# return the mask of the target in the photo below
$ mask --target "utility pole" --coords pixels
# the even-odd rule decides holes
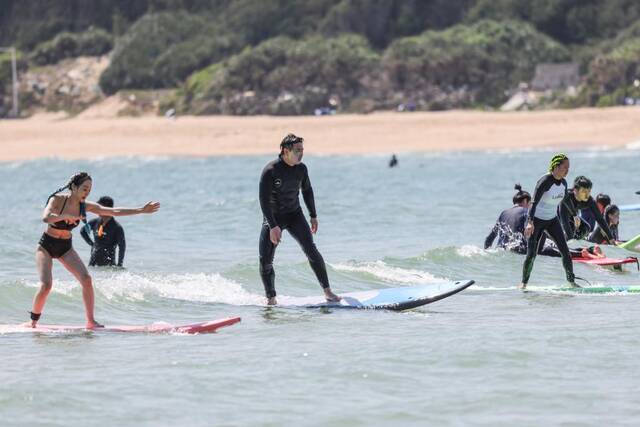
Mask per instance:
[[[17,66],[17,53],[15,47],[0,47],[0,52],[11,52],[12,70],[12,95],[13,100],[12,117],[17,118],[19,117],[19,108],[18,89]]]

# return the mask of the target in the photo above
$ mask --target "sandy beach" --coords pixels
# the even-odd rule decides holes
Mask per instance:
[[[561,149],[607,146],[612,147],[640,143],[640,107],[619,107],[603,109],[588,109],[509,113],[465,111],[402,113],[386,112],[367,115],[346,115],[315,117],[231,117],[223,116],[166,118],[162,117],[120,118],[80,118],[62,119],[54,115],[37,116],[29,119],[0,121],[1,161],[23,160],[51,156],[66,158],[85,158],[133,155],[184,156],[239,155],[272,153],[277,150],[280,139],[289,131],[305,136],[307,154],[343,154],[442,151],[451,150],[522,149],[551,147]]]

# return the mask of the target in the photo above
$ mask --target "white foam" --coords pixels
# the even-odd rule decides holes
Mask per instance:
[[[264,297],[247,291],[238,283],[217,274],[191,274],[153,275],[141,275],[125,272],[105,277],[94,277],[94,287],[99,294],[110,300],[117,298],[121,298],[133,301],[145,301],[149,295],[186,301],[211,302],[239,305],[264,305]],[[80,293],[80,286],[77,281],[72,280],[66,281],[56,281],[52,291],[69,296]],[[38,286],[34,282],[33,286]]]
[[[446,279],[437,277],[425,271],[410,269],[406,269],[390,266],[383,261],[370,262],[355,264],[330,264],[335,269],[341,271],[368,273],[385,282],[421,284],[438,283]]]
[[[461,256],[464,257],[483,256],[487,256],[488,252],[481,248],[473,245],[465,245],[461,247],[456,249],[456,253]]]

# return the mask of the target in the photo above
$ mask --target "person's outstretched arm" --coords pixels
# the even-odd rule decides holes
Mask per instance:
[[[86,211],[102,216],[129,216],[133,215],[154,213],[159,210],[160,206],[159,202],[152,201],[147,203],[143,206],[138,208],[133,208],[115,207],[111,208],[103,206],[93,202],[86,202]]]

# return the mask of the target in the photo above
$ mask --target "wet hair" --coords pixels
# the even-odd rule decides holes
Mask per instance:
[[[56,195],[61,192],[67,189],[71,190],[72,186],[78,187],[88,180],[92,180],[91,176],[86,172],[79,172],[71,176],[69,180],[65,186],[61,187],[50,195],[47,199],[45,205],[48,204],[49,200]]]
[[[604,217],[607,223],[608,223],[608,215],[612,215],[620,212],[620,211],[617,205],[609,205],[605,208],[604,213]]]
[[[518,192],[513,196],[513,200],[512,198],[514,204],[519,204],[525,200],[531,200],[531,196],[529,192],[522,190],[522,188],[520,184],[515,184],[514,189]]]
[[[580,189],[582,188],[587,189],[591,189],[593,185],[591,180],[584,176],[579,176],[575,178],[574,183],[574,188],[576,189]]]
[[[297,143],[302,143],[304,140],[304,138],[297,136],[291,133],[286,135],[283,139],[280,144],[281,152],[281,156],[284,152],[284,148],[291,150],[292,146]]]
[[[99,205],[111,208],[114,206],[114,202],[112,198],[108,196],[101,196],[97,201],[97,202]]]
[[[599,193],[596,197],[596,203],[602,204],[601,205],[606,208],[610,205],[611,205],[611,199],[609,195],[601,193]]]
[[[568,157],[563,153],[558,153],[552,157],[551,162],[550,160],[549,172],[552,172],[555,167],[556,167],[562,163],[563,161],[568,160]]]

